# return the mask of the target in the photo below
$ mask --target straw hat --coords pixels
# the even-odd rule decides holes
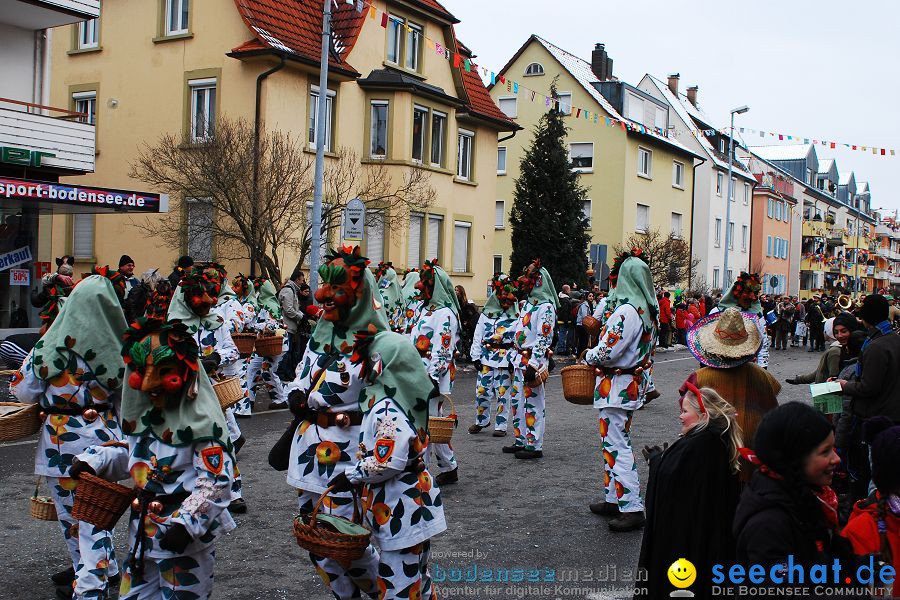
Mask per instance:
[[[762,340],[753,314],[740,312],[734,308],[728,308],[723,312],[710,315],[698,321],[687,334],[688,347],[694,356],[703,364],[715,368],[730,368],[738,366],[752,359],[759,350]]]

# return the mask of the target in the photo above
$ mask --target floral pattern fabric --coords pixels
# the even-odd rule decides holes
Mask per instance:
[[[508,353],[515,339],[517,318],[502,314],[498,317],[494,318],[489,317],[482,313],[477,323],[470,351],[471,360],[493,367],[509,367]]]
[[[652,361],[655,344],[655,330],[646,329],[637,311],[632,305],[624,304],[618,307],[608,318],[600,333],[598,344],[586,353],[585,360],[589,363],[609,369],[631,369]],[[628,410],[636,410],[642,406],[647,393],[651,387],[652,365],[638,373],[623,373],[618,375],[608,372],[596,378],[594,401],[594,408],[616,407]]]
[[[643,511],[643,505],[640,495],[640,484],[630,437],[630,431],[632,420],[632,411],[614,407],[604,407],[599,412],[599,425],[601,448],[604,462],[603,475],[603,487],[605,494],[605,502],[616,504],[622,513]]]
[[[513,335],[513,346],[507,356],[510,363],[516,368],[524,369],[527,365],[538,371],[549,365],[549,358],[547,353],[551,345],[556,318],[556,309],[552,303],[532,304],[526,301],[521,307]]]
[[[246,377],[249,393],[249,402],[255,405],[257,389],[261,386],[265,386],[273,404],[286,406],[287,400],[283,383],[276,372],[279,364],[284,354],[288,349],[288,337],[284,334],[281,352],[276,356],[262,356],[254,352],[249,361]],[[251,326],[252,330],[260,333],[264,332],[275,333],[279,330],[284,331],[280,320],[275,318],[266,308],[260,308]]]
[[[433,310],[421,302],[414,310],[414,323],[409,333],[409,337],[419,352],[429,376],[433,381],[437,382],[440,392],[447,395],[451,392],[456,372],[454,353],[459,338],[459,321],[451,308],[440,308]]]
[[[140,575],[135,574],[130,563],[125,564],[120,590],[120,600],[181,599],[200,600],[212,597],[215,548],[211,546],[194,553],[156,560],[144,559],[144,572]]]
[[[495,422],[495,431],[507,431],[513,396],[512,374],[507,367],[492,367],[484,364],[476,377],[476,418],[475,423],[483,428],[490,425],[493,413]],[[496,411],[491,413],[491,406],[493,398],[496,398]]]

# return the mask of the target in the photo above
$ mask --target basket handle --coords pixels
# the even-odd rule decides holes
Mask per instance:
[[[578,357],[577,362],[584,362],[586,365],[587,363],[585,360],[586,353],[588,350],[587,348],[580,353]]]
[[[334,486],[329,486],[322,494],[314,506],[310,518],[310,527],[315,528],[316,526],[317,516],[325,499],[329,494],[333,490]],[[359,504],[359,498],[355,487],[351,490],[353,498],[353,522],[361,525],[362,519]]]

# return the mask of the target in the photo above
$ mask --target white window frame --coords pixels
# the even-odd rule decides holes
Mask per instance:
[[[641,233],[648,233],[650,226],[650,206],[639,203],[636,203],[636,212],[635,231]],[[642,211],[642,209],[646,209],[644,211],[646,214],[646,221],[645,226],[642,230],[640,221],[639,216]]]
[[[671,233],[675,239],[683,239],[683,213],[671,212]],[[675,226],[677,216],[677,229]]]
[[[191,142],[201,142],[211,139],[215,131],[216,107],[216,99],[218,94],[216,78],[188,80],[190,95],[190,109],[189,124],[190,138]],[[203,102],[204,108],[203,131],[198,133],[198,102]]]
[[[672,186],[684,190],[684,182],[685,164],[679,161],[673,161],[673,177]]]
[[[430,110],[428,107],[416,104],[414,104],[413,109],[411,148],[411,160],[418,164],[423,164],[426,152],[430,153],[430,148],[426,149],[427,131],[430,124],[429,114]],[[418,115],[422,115],[422,125],[419,133],[420,141],[420,151],[421,155],[417,158],[415,155],[415,149],[416,133],[415,129],[416,121]]]
[[[493,273],[502,273],[502,269],[503,255],[493,255],[493,262],[492,266],[494,267]]]
[[[715,218],[714,241],[714,247],[721,247],[721,233],[722,218]]]
[[[717,171],[716,174],[716,192],[717,196],[722,197],[723,193],[722,188],[724,184],[724,174]]]
[[[506,217],[506,212],[505,208],[506,200],[495,200],[495,219],[494,230],[500,230],[505,229]]]
[[[441,168],[444,166],[445,154],[445,144],[448,127],[448,114],[440,111],[432,110],[430,115],[429,130],[430,134],[429,145],[429,159],[432,166]],[[437,159],[439,160],[435,161],[435,127],[436,120],[440,120],[443,124],[439,131],[439,143],[437,147],[438,154]]]
[[[183,35],[189,32],[190,18],[190,0],[165,0],[166,9],[165,20],[165,36]],[[180,16],[178,27],[173,29],[172,25],[173,17],[177,18]]]
[[[592,199],[588,198],[583,200],[582,211],[583,216],[587,219],[586,229],[592,229]]]
[[[80,117],[80,121],[92,125],[96,124],[96,105],[97,91],[85,91],[83,92],[77,92],[72,94],[74,108],[75,112],[86,113],[88,117]]]
[[[366,252],[366,256],[375,264],[384,260],[385,238],[385,231],[386,227],[383,210],[368,210],[366,214],[365,232]],[[376,249],[372,243],[376,238],[379,242],[379,252],[372,252]]]
[[[498,98],[498,108],[509,118],[513,119],[517,118],[517,96],[504,96]],[[512,102],[512,109],[511,113],[507,112],[504,108],[504,103],[507,103]]]
[[[407,235],[407,268],[418,268],[423,264],[422,257],[422,245],[423,235],[425,231],[426,218],[424,213],[410,212],[409,228]],[[417,247],[413,248],[412,240],[413,224],[418,219],[418,243]],[[415,256],[416,260],[411,262],[410,256]]]
[[[453,237],[453,247],[451,261],[452,273],[470,273],[471,257],[472,222],[454,220]],[[459,266],[457,259],[457,255],[459,248],[457,233],[462,229],[466,229],[465,265]]]
[[[747,252],[748,247],[749,229],[748,225],[742,223],[742,241],[741,248],[742,252]]]
[[[402,39],[405,32],[404,26],[404,19],[392,15],[388,15],[388,19],[386,36],[386,61],[393,64],[399,65],[402,58],[401,54],[403,49]],[[391,38],[392,32],[395,37],[392,49]],[[393,50],[394,56],[390,56]]]
[[[72,249],[74,257],[78,259],[94,259],[95,247],[96,222],[94,213],[75,213],[72,217]],[[82,221],[81,226],[89,226],[90,234],[86,235],[86,239],[80,240],[78,236],[80,227],[78,221]],[[84,249],[86,245],[90,245],[90,251],[86,252]]]
[[[775,201],[771,198],[767,198],[767,217],[773,219],[774,219],[775,215]]]
[[[749,205],[750,194],[750,190],[751,188],[750,184],[745,182],[744,185],[744,191],[743,202],[744,206]]]
[[[782,205],[781,201],[776,201],[775,204],[775,220],[781,221],[782,219]]]
[[[563,91],[557,93],[556,101],[558,102],[559,106],[559,112],[564,115],[572,115],[572,92],[567,92]],[[564,103],[564,98],[566,99]]]
[[[498,146],[497,175],[506,175],[507,171],[508,152],[507,147],[503,146]],[[503,169],[500,168],[500,157],[502,153],[503,159]]]
[[[638,146],[638,166],[637,175],[640,177],[650,179],[652,178],[652,151],[646,148]]]
[[[714,268],[713,271],[713,275],[712,279],[713,279],[712,287],[714,288],[718,288],[720,287],[719,283],[720,277],[720,269],[718,268]]]
[[[589,173],[593,172],[594,162],[594,142],[571,142],[568,146],[568,151],[570,164],[573,162],[572,151],[573,146],[585,147],[590,146],[590,159],[591,163],[590,166],[572,166],[571,169],[576,172],[583,173]],[[585,158],[584,156],[580,156],[577,158]]]
[[[444,240],[444,215],[429,213],[425,220],[426,232],[425,259],[443,261],[443,257],[442,253]],[[436,244],[431,235],[431,222],[438,222]],[[435,245],[435,251],[433,254],[429,253],[429,247]]]
[[[472,173],[475,136],[474,132],[459,128],[458,133],[457,172],[456,178],[466,181],[473,181]],[[464,145],[466,151],[464,152]]]
[[[404,33],[403,63],[403,67],[412,71],[419,72],[421,66],[422,46],[423,30],[422,26],[407,21],[403,29]]]
[[[78,23],[77,34],[77,49],[82,50],[99,48],[99,18],[85,20]]]
[[[734,245],[734,234],[735,222],[729,222],[728,226],[727,235],[728,249],[733,251]]]
[[[312,139],[308,140],[310,149],[316,149],[316,141],[318,130],[318,103],[321,97],[319,86],[311,86],[309,94],[308,108],[310,112],[307,127],[308,130],[311,134]],[[325,152],[331,152],[333,145],[334,107],[336,99],[336,90],[328,89],[326,94]],[[316,98],[315,108],[313,105],[313,97]]]
[[[732,203],[735,199],[735,194],[736,186],[737,182],[736,177],[732,177],[731,180],[731,186],[729,198]]]
[[[389,101],[385,100],[371,100],[370,105],[370,158],[382,159],[387,157],[389,151],[390,111]],[[384,138],[383,153],[376,152],[375,144],[377,137],[375,111],[376,107],[383,107],[385,112],[384,119]]]
[[[532,62],[527,65],[525,70],[523,76],[527,77],[532,76],[540,76],[545,74],[544,68],[542,64],[536,62]],[[537,67],[533,69],[532,67]]]

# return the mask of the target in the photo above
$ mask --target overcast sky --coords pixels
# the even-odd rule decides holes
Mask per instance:
[[[456,35],[476,52],[478,64],[497,72],[533,32],[587,61],[596,42],[603,42],[614,61],[614,75],[635,86],[646,72],[664,80],[669,72],[681,72],[681,89],[699,84],[699,104],[718,127],[727,126],[730,109],[746,104],[751,111],[736,117],[736,126],[859,145],[895,148],[897,155],[883,157],[857,151],[816,147],[819,158],[836,158],[839,171],[855,171],[857,181],[870,181],[873,208],[900,209],[900,88],[897,65],[900,60],[900,2],[861,0],[853,2],[833,0],[757,0],[753,2],[642,0],[622,2],[539,0],[443,0],[443,4],[460,20]],[[744,134],[748,144],[760,144],[759,137]]]

